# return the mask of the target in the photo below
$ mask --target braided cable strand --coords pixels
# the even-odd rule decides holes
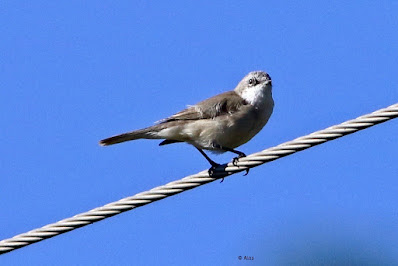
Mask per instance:
[[[224,177],[277,159],[311,147],[355,132],[392,119],[398,117],[398,103],[388,107],[343,123],[310,134],[265,150],[250,155],[240,159],[235,164],[231,163],[219,166],[210,178],[207,170],[186,177],[152,189],[91,210],[40,228],[0,241],[0,254],[5,253],[84,226],[124,212],[182,192],[188,190]]]

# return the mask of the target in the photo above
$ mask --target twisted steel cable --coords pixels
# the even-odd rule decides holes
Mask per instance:
[[[355,132],[398,117],[398,103],[388,107],[343,123],[310,134],[281,144],[277,146],[255,153],[240,159],[234,165],[232,162],[218,167],[210,177],[207,170],[186,177],[152,189],[91,210],[40,228],[0,241],[0,254],[5,253],[84,226],[118,214],[153,202],[182,192],[230,175],[277,159],[311,147]]]

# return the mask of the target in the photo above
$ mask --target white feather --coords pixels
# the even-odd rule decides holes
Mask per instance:
[[[247,102],[256,107],[258,107],[264,103],[264,99],[267,89],[265,89],[262,85],[258,85],[256,86],[247,88],[242,92],[241,97],[247,101]]]

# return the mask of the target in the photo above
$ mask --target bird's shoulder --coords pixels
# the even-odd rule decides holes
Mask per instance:
[[[169,121],[186,120],[211,119],[223,115],[232,114],[240,110],[241,107],[248,104],[245,100],[234,91],[228,91],[214,96],[189,107],[165,119],[160,121],[160,123],[171,122]]]

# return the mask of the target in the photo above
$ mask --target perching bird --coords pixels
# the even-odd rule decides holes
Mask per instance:
[[[158,145],[163,145],[181,142],[185,142],[194,146],[207,160],[213,166],[209,169],[209,173],[219,165],[208,157],[204,152],[203,149],[209,150],[218,153],[222,153],[228,151],[239,155],[233,159],[234,165],[238,159],[247,156],[243,153],[234,149],[247,142],[255,136],[265,125],[269,119],[273,111],[274,103],[272,96],[272,82],[270,77],[267,73],[260,71],[254,71],[245,76],[239,83],[234,90],[225,92],[200,102],[185,109],[163,120],[152,126],[107,138],[100,141],[100,145],[106,146],[132,140],[141,139],[165,139]]]

